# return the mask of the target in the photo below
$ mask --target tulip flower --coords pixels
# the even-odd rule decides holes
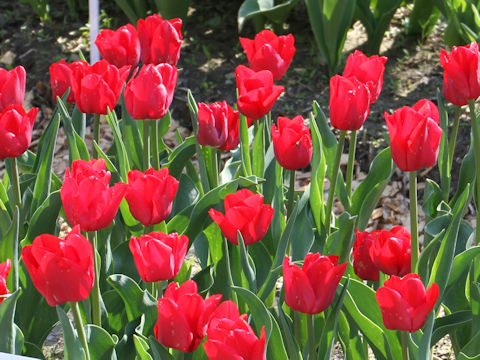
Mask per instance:
[[[180,56],[180,51],[182,40],[182,35],[181,30],[182,24],[182,20],[177,18],[169,20],[164,20],[158,14],[154,14],[144,19],[138,20],[137,25],[138,34],[141,48],[141,59],[144,64],[154,64],[167,63],[172,65],[176,65]]]
[[[0,67],[0,112],[2,112],[10,105],[18,105],[23,106],[25,94],[26,73],[24,68],[22,66],[18,66],[13,69],[8,71]]]
[[[130,210],[133,216],[145,226],[147,226],[160,223],[168,217],[172,209],[172,204],[178,188],[179,182],[172,176],[170,176],[168,168],[157,170],[150,168],[143,173],[137,170],[128,171],[128,189],[125,198],[129,205]]]
[[[359,130],[368,117],[369,113],[370,99],[370,94],[368,88],[354,77],[348,78],[344,76],[336,75],[330,79],[330,119],[333,127],[342,130]]]
[[[347,263],[338,264],[338,256],[333,255],[327,256],[323,256],[319,253],[308,253],[305,258],[302,268],[292,263],[287,256],[283,262],[283,271],[285,295],[285,303],[293,310],[308,314],[317,314],[322,312],[330,305],[334,298],[339,283],[347,267]]]
[[[131,66],[125,66],[119,69],[115,66],[110,64],[105,60],[101,60],[91,66],[87,63],[79,60],[72,69],[72,86],[76,104],[82,113],[107,114],[108,109],[113,110],[117,103],[121,94],[124,85],[130,71]]]
[[[167,234],[160,232],[153,232],[138,237],[132,237],[129,243],[129,247],[134,259],[136,266],[141,278],[145,282],[153,282],[171,280],[177,275],[181,268],[188,248],[189,240],[186,235],[179,236],[177,233]]]
[[[374,239],[370,247],[369,252],[371,260],[376,266],[380,270],[384,273],[390,275],[403,276],[410,272],[411,272],[411,235],[408,230],[401,226],[396,226],[389,230],[374,231],[372,234]]]
[[[11,266],[11,260],[7,258],[5,262],[1,263],[0,264],[0,295],[5,295],[9,294],[9,292],[7,286],[7,278],[9,274]],[[6,298],[0,296],[0,305],[5,299]]]
[[[432,166],[436,163],[437,159],[442,132],[443,132],[439,125],[439,113],[437,107],[429,100],[424,99],[419,101],[412,107],[405,106],[395,111],[392,115],[385,113],[385,118],[390,136],[391,156],[398,167],[403,171],[414,171]]]
[[[468,100],[476,100],[480,95],[480,60],[479,47],[477,43],[473,42],[465,46],[453,46],[451,52],[449,53],[442,49],[440,56],[440,60],[441,64],[444,69],[443,78],[443,92],[446,99],[455,105],[460,106],[468,104]]]
[[[267,70],[263,70],[257,72],[243,65],[239,65],[235,70],[236,81],[238,90],[238,98],[237,103],[240,113],[255,120],[259,119],[270,111],[278,97],[283,93],[284,87],[273,84],[273,76],[271,72]]]
[[[4,160],[6,158],[16,158],[25,152],[30,145],[31,141],[34,122],[38,113],[38,108],[33,108],[27,113],[21,105],[8,105],[0,115],[0,160]]]
[[[387,57],[375,55],[368,57],[359,50],[355,50],[347,59],[346,65],[343,74],[344,77],[354,77],[369,89],[370,97],[370,102],[374,104],[378,98],[382,89],[383,83],[383,76],[387,59]]]
[[[120,68],[129,65],[133,67],[138,64],[140,57],[140,44],[136,28],[130,24],[126,24],[128,25],[122,26],[115,31],[108,29],[102,30],[97,36],[95,43],[102,57],[110,63]]]
[[[229,104],[225,101],[221,102],[216,102],[212,104],[198,103],[198,129],[197,140],[200,145],[207,146],[218,147],[222,150],[230,150],[236,147],[239,143],[239,132],[238,128],[239,124],[239,115],[238,111],[233,110]]]
[[[266,360],[265,352],[266,338],[264,325],[261,330],[260,340],[255,334],[253,330],[247,321],[247,314],[240,315],[239,310],[233,301],[225,301],[220,304],[214,312],[210,320],[207,332],[207,340],[203,345],[209,360]]]
[[[85,300],[89,295],[94,283],[94,266],[92,245],[80,232],[78,224],[64,239],[48,234],[39,235],[33,240],[33,244],[25,246],[22,250],[21,257],[38,291],[43,295],[50,306],[60,305],[69,302],[75,302]]]
[[[372,246],[379,231],[375,231],[371,233],[367,232],[360,232],[357,228],[356,235],[356,239],[353,246],[353,266],[355,274],[359,277],[364,280],[379,281],[379,269],[371,259],[370,254],[370,249]]]
[[[292,34],[284,35],[286,36],[278,36],[269,30],[263,30],[257,34],[253,40],[251,39],[240,37],[239,40],[246,53],[249,63],[251,69],[255,71],[268,70],[272,73],[274,80],[280,80],[287,70],[292,60],[296,50],[294,46],[295,39]]]
[[[280,165],[284,168],[290,170],[295,170],[303,168],[309,164],[312,157],[312,141],[310,132],[308,128],[305,124],[302,116],[299,115],[290,120],[286,117],[278,117],[277,122],[278,127],[274,124],[272,125],[271,132],[275,156]]]
[[[84,61],[76,61],[70,64],[69,64],[63,59],[59,60],[61,61],[51,64],[49,69],[50,77],[50,81],[52,93],[53,100],[56,101],[57,97],[63,97],[66,92],[70,87],[70,91],[66,101],[70,103],[75,103],[75,99],[74,92],[72,86],[72,69],[76,67],[81,67],[85,66]]]
[[[113,220],[118,210],[119,205],[127,190],[128,185],[123,183],[118,183],[111,187],[108,187],[111,175],[106,169],[106,164],[104,159],[93,159],[87,162],[83,160],[76,160],[72,162],[71,169],[68,166],[65,172],[65,179],[60,190],[60,195],[68,222],[73,226],[80,225],[82,231],[95,231],[108,227]]]
[[[383,321],[386,328],[392,330],[397,330],[408,331],[412,333],[420,329],[424,324],[430,312],[433,308],[439,295],[439,289],[438,285],[434,283],[426,290],[424,285],[419,276],[416,274],[409,273],[405,277],[401,278],[394,276],[385,281],[384,286],[379,288],[376,293],[376,298],[381,310]]]
[[[236,245],[238,244],[237,231],[241,232],[245,245],[250,245],[262,239],[265,235],[268,229],[272,219],[274,210],[269,204],[263,204],[263,196],[259,194],[255,194],[247,189],[241,189],[235,193],[227,195],[224,200],[225,214],[222,213],[212,208],[208,212],[211,218],[217,223],[227,240]]]
[[[158,299],[158,319],[154,327],[154,333],[156,338],[162,345],[186,352],[193,352],[201,343],[206,333],[208,322],[212,314],[221,300],[222,295],[213,295],[204,300],[198,293],[198,288],[196,283],[192,280],[188,280],[179,287],[175,282],[170,283],[167,288],[163,298]]]

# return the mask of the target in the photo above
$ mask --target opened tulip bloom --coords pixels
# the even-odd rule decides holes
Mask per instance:
[[[97,36],[95,43],[97,46],[102,57],[109,62],[119,68],[129,65],[133,67],[138,64],[140,57],[140,44],[136,28],[132,24],[128,24],[121,27],[114,31],[109,29],[102,30]]]
[[[129,205],[130,210],[133,216],[145,226],[157,224],[166,219],[170,214],[179,183],[173,176],[170,176],[168,168],[157,170],[150,168],[143,173],[137,170],[128,171],[128,190],[125,197]]]
[[[414,332],[420,329],[424,324],[429,314],[432,310],[436,302],[439,295],[439,287],[434,283],[426,290],[422,281],[418,275],[411,273],[402,278],[393,276],[385,282],[383,287],[379,288],[376,293],[376,298],[380,307],[384,324],[387,329]]]
[[[347,59],[346,65],[343,74],[344,77],[355,77],[357,80],[366,85],[369,90],[370,96],[370,102],[373,103],[377,100],[381,92],[383,85],[383,76],[387,59],[387,57],[375,55],[368,57],[359,50],[355,50]]]
[[[299,115],[290,120],[285,117],[278,117],[277,121],[277,125],[273,124],[271,130],[275,156],[280,165],[284,168],[290,170],[296,170],[306,167],[310,162],[313,152],[311,135],[309,130],[304,121],[303,117]]]
[[[71,171],[68,166],[65,172],[65,179],[60,190],[60,194],[67,219],[71,226],[80,225],[82,231],[95,231],[108,227],[113,220],[118,210],[121,201],[126,193],[128,185],[123,183],[117,183],[110,188],[109,185],[111,174],[106,169],[106,162],[102,159],[93,159],[87,162],[83,160],[76,160],[72,162]]]
[[[0,112],[2,112],[10,105],[18,105],[23,106],[25,96],[25,92],[26,74],[25,70],[22,66],[18,66],[13,69],[8,71],[0,67]]]
[[[263,203],[263,196],[259,194],[255,194],[247,189],[241,189],[235,193],[227,195],[224,200],[225,214],[222,213],[212,208],[208,212],[212,219],[217,223],[227,240],[236,245],[238,244],[237,231],[241,232],[245,245],[250,245],[262,239],[265,235],[268,229],[272,219],[274,210],[270,205]]]
[[[158,320],[154,327],[154,333],[156,338],[162,345],[186,352],[193,352],[201,343],[205,335],[210,318],[220,301],[222,297],[221,295],[213,295],[204,300],[198,293],[198,288],[196,283],[192,280],[188,280],[179,287],[175,282],[170,283],[167,288],[163,298],[158,299]]]
[[[33,108],[27,113],[21,105],[9,105],[0,115],[0,160],[7,158],[15,158],[23,154],[28,148],[31,142],[34,122],[38,113],[38,108]]]
[[[263,30],[257,34],[253,40],[251,39],[240,37],[239,40],[246,53],[249,63],[251,69],[255,71],[268,70],[272,72],[274,80],[280,80],[287,70],[292,60],[296,50],[294,46],[295,39],[292,34],[282,36],[278,36],[269,30]]]
[[[371,260],[370,253],[370,249],[374,242],[379,231],[375,231],[371,233],[367,232],[360,232],[357,228],[356,235],[356,239],[353,246],[353,266],[355,274],[359,277],[364,280],[379,281],[379,270],[376,264]]]
[[[180,56],[180,51],[182,40],[182,35],[181,30],[182,24],[182,20],[177,18],[176,19],[166,20],[156,14],[143,19],[138,20],[137,25],[138,34],[141,48],[141,59],[144,64],[154,64],[167,63],[172,65],[176,65]]]
[[[7,258],[5,262],[1,263],[0,264],[0,295],[8,295],[9,291],[7,287],[7,280],[11,267],[11,263],[10,259]],[[0,305],[5,299],[5,297],[0,297]]]
[[[273,80],[273,76],[271,72],[267,70],[263,70],[257,72],[243,65],[239,65],[235,70],[236,82],[237,83],[238,95],[237,103],[240,113],[255,120],[259,119],[263,116],[269,113],[278,98],[284,90],[283,86],[274,85]]]
[[[48,234],[40,235],[34,239],[32,245],[25,246],[22,250],[22,259],[30,275],[37,290],[43,295],[50,306],[60,305],[69,302],[75,302],[85,300],[89,295],[94,283],[94,274],[93,251],[92,245],[80,232],[79,226],[75,226],[65,239],[61,239],[55,236]]]
[[[188,248],[189,240],[186,235],[179,236],[177,233],[167,234],[160,232],[151,232],[151,233],[131,238],[129,244],[130,251],[132,252],[136,266],[141,278],[145,282],[153,282],[171,280],[177,275],[181,268]]]
[[[305,258],[302,268],[292,263],[290,258],[286,257],[283,262],[283,271],[285,295],[285,303],[293,310],[308,314],[317,314],[323,312],[332,302],[335,296],[336,290],[348,263],[338,264],[338,256],[333,255],[327,256],[323,256],[319,253],[308,253]]]
[[[385,118],[390,136],[391,156],[398,167],[403,171],[415,171],[433,166],[437,160],[442,132],[443,132],[439,125],[439,113],[437,107],[429,100],[424,99],[419,101],[412,107],[405,106],[395,111],[392,115],[385,113]]]
[[[476,100],[480,95],[480,60],[479,47],[477,43],[473,42],[465,46],[453,46],[451,52],[447,53],[445,50],[441,50],[440,59],[441,64],[444,69],[443,78],[443,92],[446,99],[455,105],[460,106],[466,105],[469,100]]]
[[[265,349],[266,339],[264,326],[262,327],[259,339],[247,321],[247,314],[240,315],[239,310],[233,301],[223,301],[217,308],[213,314],[210,321],[207,332],[207,340],[203,345],[205,349],[208,359],[213,360],[266,360]]]

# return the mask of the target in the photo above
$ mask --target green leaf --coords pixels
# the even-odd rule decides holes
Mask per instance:
[[[152,336],[150,336],[149,339],[149,344],[150,344],[153,355],[153,359],[156,360],[174,360],[174,358],[163,345],[159,344],[157,340]]]
[[[148,352],[149,348],[149,347],[148,343],[139,336],[137,335],[133,335],[133,338],[136,350],[137,355],[137,359],[142,360],[152,360],[152,358]]]
[[[14,322],[15,311],[17,303],[17,299],[20,293],[20,290],[18,290],[7,297],[0,305],[0,352],[15,354],[21,353],[21,349],[24,345],[18,343],[18,338],[23,336],[20,330],[16,326]]]
[[[86,359],[85,351],[77,335],[77,333],[74,329],[72,324],[62,307],[56,305],[57,314],[61,324],[62,324],[64,343],[64,350],[66,359]],[[89,347],[90,350],[90,344]]]
[[[109,111],[105,118],[111,129],[114,137],[115,152],[116,152],[117,167],[120,171],[119,175],[124,183],[129,179],[127,175],[130,170],[130,166],[125,146],[123,142],[122,135],[119,128],[118,123],[115,112]]]
[[[337,218],[338,229],[329,236],[326,243],[326,248],[323,253],[334,254],[339,254],[339,263],[347,262],[353,245],[354,240],[354,236],[356,217],[352,217],[346,212]]]
[[[252,148],[253,172],[257,177],[262,178],[264,175],[265,160],[264,153],[264,133],[265,121],[260,121],[253,141]]]
[[[429,245],[425,246],[420,254],[417,266],[417,272],[423,280],[424,282],[427,281],[430,275],[429,273],[430,269],[430,263],[431,259],[435,257],[435,251],[437,248],[438,242],[443,238],[444,230],[443,230],[435,236],[428,244]]]
[[[237,230],[237,234],[238,244],[237,248],[239,255],[243,272],[249,284],[249,290],[256,294],[257,289],[256,282],[256,274],[255,267],[251,259],[248,254],[247,249],[242,236],[240,230]]]
[[[418,360],[431,360],[431,341],[432,333],[434,322],[435,317],[433,312],[431,311],[423,327],[422,328],[423,332],[423,336],[421,338],[420,344],[417,355]]]
[[[102,328],[95,325],[90,324],[85,327],[85,331],[90,353],[91,359],[106,360],[116,359],[115,349],[116,341]]]
[[[255,20],[264,16],[265,16],[273,22],[280,24],[284,22],[291,10],[299,0],[283,0],[282,2],[278,1],[252,0],[245,0],[239,8],[237,20],[239,33],[241,31],[246,21],[250,19]]]
[[[192,136],[185,139],[184,142],[175,148],[168,158],[168,162],[164,166],[169,168],[169,174],[174,177],[178,178],[183,170],[187,163],[195,153],[196,149],[196,137]]]
[[[472,321],[472,314],[471,310],[463,310],[465,311],[460,311],[435,319],[431,341],[431,345],[435,344],[443,338],[444,336],[458,328],[462,328]]]
[[[455,256],[453,263],[452,268],[447,285],[448,287],[452,284],[457,281],[462,274],[469,269],[473,259],[477,257],[480,253],[480,246],[475,246],[470,248]]]
[[[290,360],[286,350],[281,331],[277,321],[275,317],[270,313],[271,320],[272,324],[272,332],[270,338],[268,342],[267,350],[267,354],[268,358],[271,358],[277,360]]]
[[[69,147],[69,162],[70,164],[75,160],[81,159],[80,153],[77,146],[76,139],[74,135],[75,131],[73,127],[72,120],[70,116],[67,108],[64,102],[61,98],[57,96],[57,107],[59,108],[64,128],[66,134]],[[87,158],[83,160],[88,160]]]
[[[240,143],[241,157],[242,161],[241,164],[244,177],[245,176],[249,176],[253,174],[252,169],[250,154],[250,143],[249,138],[247,121],[244,115],[240,114],[240,120],[239,131]]]
[[[30,222],[25,240],[21,242],[23,245],[32,243],[34,238],[42,234],[54,234],[58,217],[62,204],[60,196],[60,190],[52,192],[36,210],[31,217]]]
[[[474,183],[475,176],[475,172],[471,170],[475,168],[475,159],[473,149],[473,145],[464,157],[461,164],[459,178],[457,187],[457,191],[449,203],[450,207],[452,207],[456,204],[463,193],[466,187],[470,184]]]

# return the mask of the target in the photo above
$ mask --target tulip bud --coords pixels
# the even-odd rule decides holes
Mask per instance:
[[[138,64],[140,57],[140,44],[136,28],[130,24],[126,24],[128,25],[122,26],[115,31],[108,29],[102,30],[97,36],[95,43],[102,57],[110,63],[120,68],[129,65],[134,67]]]
[[[13,69],[8,71],[0,67],[0,112],[2,112],[10,105],[18,105],[23,106],[25,96],[25,92],[26,74],[25,70],[22,66],[18,66]]]
[[[9,105],[0,115],[0,160],[7,158],[15,158],[23,154],[28,148],[31,142],[34,122],[38,113],[38,108],[31,109],[28,113],[19,105]]]

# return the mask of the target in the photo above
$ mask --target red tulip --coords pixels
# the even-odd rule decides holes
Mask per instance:
[[[0,305],[5,299],[4,297],[1,297],[1,295],[5,295],[9,294],[9,292],[7,286],[7,279],[10,271],[11,265],[11,261],[7,257],[6,262],[2,263],[0,263]]]
[[[110,64],[105,60],[101,60],[91,66],[87,63],[83,61],[76,62],[76,66],[72,68],[72,86],[75,98],[76,104],[82,113],[107,114],[108,109],[113,110],[117,103],[121,94],[124,85],[130,71],[131,66],[125,66],[119,69],[115,66]]]
[[[224,203],[225,211],[225,215],[212,208],[208,212],[212,219],[217,223],[227,240],[236,245],[238,244],[237,231],[241,232],[245,245],[250,245],[262,239],[266,233],[273,217],[274,208],[267,204],[263,204],[263,196],[259,194],[255,194],[247,189],[242,189],[233,194],[228,194],[225,198]]]
[[[479,47],[477,43],[473,42],[465,46],[452,46],[452,50],[449,54],[445,50],[441,50],[440,59],[441,64],[444,69],[444,73],[443,92],[446,99],[455,105],[459,106],[466,105],[469,100],[476,100],[480,95],[480,62]]]
[[[170,176],[168,168],[157,170],[150,168],[143,173],[137,170],[128,171],[128,190],[125,197],[129,205],[130,210],[133,216],[145,226],[147,226],[160,223],[170,215],[172,208],[172,204],[178,188],[179,182],[172,176]]]
[[[271,132],[275,156],[280,165],[284,168],[290,170],[295,170],[303,168],[309,164],[312,157],[312,141],[310,132],[308,128],[305,124],[302,116],[299,115],[290,120],[286,117],[278,117],[277,122],[278,127],[274,124],[272,125]]]
[[[315,314],[323,312],[329,306],[333,300],[339,283],[347,267],[347,263],[338,265],[338,256],[333,255],[327,256],[323,256],[319,253],[307,253],[302,269],[291,262],[290,258],[286,257],[283,262],[283,271],[285,295],[286,304],[293,310],[309,314]]]
[[[387,57],[375,55],[368,57],[359,50],[355,50],[347,59],[346,65],[343,74],[344,77],[355,77],[369,89],[370,95],[370,103],[375,103],[382,89],[383,83],[383,76],[387,59]]]
[[[419,101],[412,107],[405,106],[395,111],[392,115],[385,113],[385,118],[390,136],[391,155],[394,161],[401,170],[406,171],[414,171],[432,166],[436,163],[437,159],[442,132],[443,132],[439,125],[439,112],[435,105],[429,100],[424,99]]]
[[[218,147],[223,150],[229,150],[238,146],[239,140],[239,115],[238,111],[234,111],[226,101],[221,102],[216,102],[212,104],[198,103],[198,129],[197,140],[200,145],[207,146]]]
[[[126,193],[128,185],[123,183],[118,183],[111,187],[108,187],[111,175],[109,171],[106,171],[106,162],[102,159],[93,159],[87,162],[83,160],[76,160],[72,162],[71,169],[68,166],[65,172],[65,179],[60,190],[60,195],[68,222],[73,226],[80,225],[82,231],[95,231],[108,227],[113,220],[116,214],[121,201]]]
[[[72,86],[72,69],[77,66],[81,67],[85,66],[83,61],[76,61],[70,64],[69,64],[63,59],[59,60],[61,61],[51,64],[49,69],[52,94],[53,100],[56,101],[57,97],[62,97],[67,91],[70,87],[70,91],[66,101],[70,103],[74,103],[75,99],[74,92]]]
[[[136,77],[132,77],[126,86],[124,95],[125,97],[125,105],[128,112],[133,118],[138,120],[151,119],[159,119],[165,116],[173,99],[174,92],[177,81],[178,71],[176,67],[168,64],[161,64],[157,65],[144,65]]]
[[[150,234],[142,235],[138,238],[132,237],[129,243],[129,248],[133,255],[136,266],[141,278],[145,282],[152,282],[163,281],[172,279],[177,275],[181,268],[188,248],[189,240],[186,235],[179,236],[177,233],[167,234],[160,232],[151,232]]]
[[[370,250],[379,232],[380,231],[375,231],[371,233],[367,232],[360,232],[357,228],[356,235],[356,239],[353,246],[353,266],[355,274],[359,277],[364,280],[379,281],[379,269],[371,259],[370,254]]]
[[[138,33],[141,49],[141,59],[144,64],[154,64],[167,63],[172,65],[176,65],[180,56],[180,49],[182,41],[182,35],[181,31],[182,23],[181,19],[164,20],[159,15],[155,14],[143,19],[138,20],[137,25]]]
[[[274,80],[280,80],[287,70],[292,60],[296,50],[294,46],[295,39],[292,34],[290,34],[283,36],[278,36],[269,30],[263,30],[257,34],[253,40],[241,37],[239,39],[241,44],[244,49],[248,59],[250,67],[253,71],[268,70],[272,72]]]
[[[370,96],[368,88],[354,77],[350,78],[344,76],[336,75],[330,79],[330,119],[333,127],[342,130],[359,130],[368,117],[369,113],[370,100]]]
[[[19,156],[27,150],[31,142],[33,126],[35,120],[38,113],[38,108],[33,108],[27,113],[21,105],[8,105],[0,115],[0,160],[7,158],[14,158]]]
[[[240,315],[239,310],[233,301],[225,301],[220,304],[212,315],[207,332],[207,340],[203,345],[208,358],[211,360],[265,360],[265,346],[266,342],[265,327],[262,326],[260,340],[255,334],[253,330],[247,321],[247,314]]]
[[[240,113],[255,120],[256,120],[267,114],[272,108],[275,102],[285,89],[281,86],[274,85],[272,72],[265,70],[257,72],[243,65],[239,65],[235,71],[236,80],[238,91],[238,98],[237,103]]]
[[[384,273],[390,275],[403,276],[410,272],[411,272],[411,235],[408,230],[401,226],[396,226],[389,230],[376,231],[372,233],[374,240],[370,247],[369,253],[372,261],[376,266],[380,270]]]
[[[38,235],[33,241],[33,244],[25,246],[22,251],[22,259],[30,275],[37,290],[43,295],[50,306],[60,305],[69,302],[75,302],[85,300],[89,295],[94,283],[94,273],[93,250],[92,246],[88,240],[80,234],[80,229],[77,224],[64,240],[49,234]]]
[[[377,301],[380,307],[384,324],[387,329],[415,332],[423,326],[430,312],[433,308],[439,295],[439,287],[434,282],[427,290],[417,274],[408,273],[405,277],[401,278],[394,276],[384,282],[384,286],[379,288],[376,293]]]
[[[204,338],[207,328],[208,321],[221,299],[222,295],[213,295],[204,300],[198,293],[197,284],[192,280],[188,280],[179,287],[174,281],[168,285],[163,298],[158,299],[158,319],[154,329],[155,336],[160,343],[166,346],[186,352],[193,352],[197,348]]]
[[[13,69],[8,71],[0,67],[0,112],[2,112],[10,105],[18,105],[23,106],[25,94],[26,73],[24,68],[22,66],[18,66]]]
[[[97,36],[95,43],[102,57],[109,62],[119,68],[129,65],[133,67],[138,64],[140,57],[140,44],[136,28],[130,24],[126,24],[128,25],[122,26],[115,31],[108,29],[102,30]]]

